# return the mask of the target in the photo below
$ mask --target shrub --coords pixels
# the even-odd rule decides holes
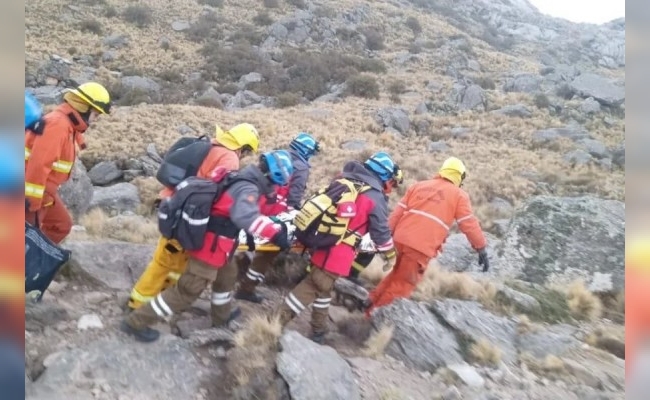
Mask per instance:
[[[238,81],[242,76],[251,72],[258,72],[262,73],[266,66],[266,62],[250,44],[246,43],[239,43],[230,48],[226,48],[216,41],[210,41],[205,44],[201,50],[202,55],[206,58],[206,65],[204,68],[209,80],[232,81]]]
[[[418,19],[412,16],[411,16],[407,18],[406,23],[407,27],[411,29],[415,35],[417,35],[422,32],[422,27]]]
[[[569,100],[574,97],[574,92],[570,85],[566,83],[565,83],[557,87],[555,91],[556,95],[564,99]]]
[[[123,17],[126,21],[135,25],[141,28],[145,27],[151,24],[153,20],[152,15],[152,10],[149,6],[145,5],[129,5],[123,12]]]
[[[108,5],[105,9],[103,15],[107,18],[112,18],[117,16],[118,14],[118,12],[116,8],[110,5]]]
[[[408,48],[409,53],[414,54],[418,54],[422,52],[422,46],[414,42],[409,45],[409,50]]]
[[[300,9],[306,9],[307,7],[305,0],[287,0],[287,3],[296,7]]]
[[[400,80],[395,80],[397,81],[392,81],[388,86],[388,90],[390,94],[394,95],[398,95],[403,94],[406,90],[406,86],[404,82]]]
[[[385,48],[384,39],[383,35],[378,31],[374,29],[368,29],[364,32],[366,47],[370,50],[377,51]]]
[[[263,3],[265,7],[270,8],[278,8],[280,7],[280,3],[279,0],[264,0]]]
[[[101,35],[102,33],[102,26],[100,22],[94,19],[89,19],[82,21],[79,25],[79,29],[84,32],[88,32],[93,33],[97,35]]]
[[[301,98],[298,94],[289,92],[285,92],[277,96],[277,107],[282,108],[291,107],[296,105],[299,104]]]
[[[546,109],[550,107],[550,101],[546,95],[542,93],[539,93],[534,96],[534,104],[540,109]]]
[[[481,77],[474,78],[475,83],[481,87],[482,88],[488,90],[494,90],[496,89],[496,85],[492,78],[490,77],[485,76],[481,76]]]
[[[164,81],[172,83],[179,83],[183,82],[183,76],[179,70],[175,69],[167,69],[169,70],[164,70],[157,75],[158,77]]]
[[[258,25],[262,26],[266,26],[271,25],[274,21],[273,19],[268,12],[264,11],[259,11],[257,15],[253,18],[253,22]]]
[[[187,39],[194,42],[202,42],[205,40],[219,40],[223,38],[222,31],[219,29],[218,24],[221,20],[216,13],[207,13],[200,16],[198,20],[193,24],[185,32]]]
[[[380,89],[376,77],[366,74],[359,74],[351,77],[346,81],[347,86],[346,91],[346,95],[350,95],[359,97],[379,99],[379,93]]]
[[[267,35],[263,32],[259,31],[253,26],[249,24],[243,24],[239,30],[230,35],[228,39],[233,42],[246,42],[251,45],[257,45],[261,44],[264,40]]]
[[[207,5],[218,8],[223,6],[224,2],[224,0],[198,0],[198,3],[203,5]]]

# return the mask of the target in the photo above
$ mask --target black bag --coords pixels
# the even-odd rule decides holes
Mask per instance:
[[[40,300],[43,294],[49,286],[60,268],[68,262],[71,256],[71,251],[63,249],[55,244],[38,229],[25,221],[25,294],[35,290],[40,291],[37,300]]]
[[[157,180],[165,186],[173,188],[186,178],[197,175],[200,166],[208,154],[213,145],[208,137],[204,136],[198,137],[184,137],[175,142],[167,152],[156,174]]]
[[[210,223],[214,224],[216,220],[211,216],[211,210],[214,202],[218,200],[228,187],[237,181],[246,180],[256,184],[254,180],[241,177],[237,171],[228,172],[219,182],[192,176],[184,180],[177,186],[174,194],[170,197],[163,200],[158,209],[158,225],[161,235],[168,239],[176,239],[185,250],[197,250],[202,248],[207,230]]]

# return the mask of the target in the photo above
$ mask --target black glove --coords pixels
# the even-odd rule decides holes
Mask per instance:
[[[256,247],[254,236],[248,233],[246,235],[246,243],[248,247],[248,251],[253,252],[255,251]]]
[[[291,248],[291,243],[289,242],[288,233],[288,229],[285,223],[280,223],[281,230],[277,233],[271,238],[271,242],[279,247],[281,251]]]
[[[479,266],[483,266],[483,272],[487,272],[488,271],[490,266],[487,253],[486,248],[483,248],[478,250],[478,260]]]

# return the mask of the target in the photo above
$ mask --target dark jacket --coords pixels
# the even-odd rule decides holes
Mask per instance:
[[[311,165],[296,152],[293,149],[288,152],[290,153],[294,171],[290,181],[289,190],[287,198],[287,206],[297,209],[301,207],[302,202],[309,177]]]

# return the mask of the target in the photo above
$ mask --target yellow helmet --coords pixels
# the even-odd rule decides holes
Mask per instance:
[[[243,123],[237,125],[226,131],[222,130],[217,124],[215,138],[218,143],[231,150],[239,150],[239,149],[251,151],[257,153],[259,146],[259,135],[257,129],[251,124],[247,123]]]
[[[100,84],[95,82],[87,82],[74,89],[65,90],[74,94],[96,110],[103,114],[109,114],[110,112],[111,104],[110,95],[106,88]]]
[[[463,162],[459,159],[455,157],[450,157],[444,161],[439,171],[439,173],[442,177],[447,179],[454,183],[457,186],[461,186],[463,181],[466,177],[466,168]]]

